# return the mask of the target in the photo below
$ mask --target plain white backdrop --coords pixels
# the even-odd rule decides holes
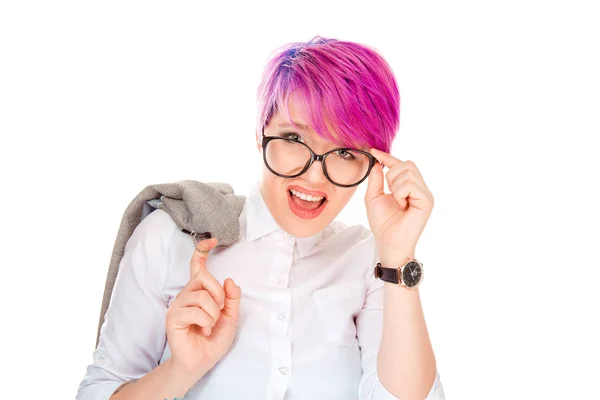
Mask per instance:
[[[434,210],[417,248],[416,256],[427,271],[420,294],[447,399],[599,399],[600,309],[600,211],[599,113],[600,105],[600,16],[594,2],[476,1],[434,2],[227,2],[220,5],[191,2],[70,1],[42,2],[19,1],[0,4],[0,148],[2,225],[0,289],[3,398],[73,398],[92,358],[103,290],[115,236],[127,204],[147,185],[187,179],[230,182],[236,191],[244,194],[257,176],[261,160],[254,143],[255,95],[264,63],[275,48],[291,41],[306,41],[316,35],[370,44],[381,52],[395,71],[401,94],[401,123],[392,154],[416,162],[436,200]],[[367,223],[362,199],[366,181],[339,218],[347,223]]]

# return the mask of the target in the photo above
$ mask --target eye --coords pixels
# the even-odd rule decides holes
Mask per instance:
[[[336,150],[337,155],[344,159],[349,160],[355,159],[355,157],[352,153],[345,149],[341,149],[337,151]]]
[[[282,133],[281,136],[287,139],[289,139],[293,141],[302,142],[302,137],[297,134],[298,133],[290,132],[285,132],[287,133]]]

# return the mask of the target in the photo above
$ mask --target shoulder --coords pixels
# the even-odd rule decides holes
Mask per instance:
[[[162,250],[166,252],[169,243],[179,228],[170,216],[163,210],[157,209],[144,218],[135,228],[127,243],[127,247],[142,245],[148,249],[158,250]]]
[[[357,224],[349,225],[339,220],[335,220],[324,229],[321,240],[324,244],[344,244],[344,247],[351,249],[372,250],[375,245],[374,237],[372,231],[367,227],[361,224]]]
[[[334,254],[336,259],[341,260],[347,272],[353,275],[352,279],[356,279],[360,275],[367,286],[371,279],[374,263],[377,257],[377,248],[373,233],[369,228],[361,224],[357,224],[349,225],[336,219],[324,229],[321,241],[321,245],[331,254]]]
[[[335,220],[324,230],[323,234],[324,238],[332,238],[336,237],[351,240],[358,241],[362,241],[373,237],[372,231],[367,227],[361,224],[357,224],[349,225],[339,220]]]
[[[173,228],[177,228],[177,226],[171,217],[168,213],[161,209],[156,209],[145,217],[141,222],[140,220],[140,226],[145,224],[147,225],[162,226],[166,228],[169,227]]]
[[[126,244],[120,269],[125,271],[132,276],[143,277],[147,280],[151,280],[155,282],[157,288],[161,289],[169,274],[173,249],[173,239],[180,231],[177,225],[165,211],[158,209],[152,212],[143,219],[135,228]],[[122,271],[117,275],[122,276]]]

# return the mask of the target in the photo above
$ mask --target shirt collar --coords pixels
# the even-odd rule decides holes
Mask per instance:
[[[287,234],[277,223],[270,212],[262,196],[260,189],[260,182],[256,181],[252,186],[248,194],[246,201],[246,240],[252,241],[276,231],[283,236]],[[309,237],[300,238],[295,236],[295,241],[301,257],[307,256],[317,243],[322,235],[322,230],[316,234]]]

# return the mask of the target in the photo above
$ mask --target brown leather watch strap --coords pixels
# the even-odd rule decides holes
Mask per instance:
[[[398,268],[390,268],[384,267],[378,262],[374,270],[374,276],[384,281],[396,284],[398,284]]]

